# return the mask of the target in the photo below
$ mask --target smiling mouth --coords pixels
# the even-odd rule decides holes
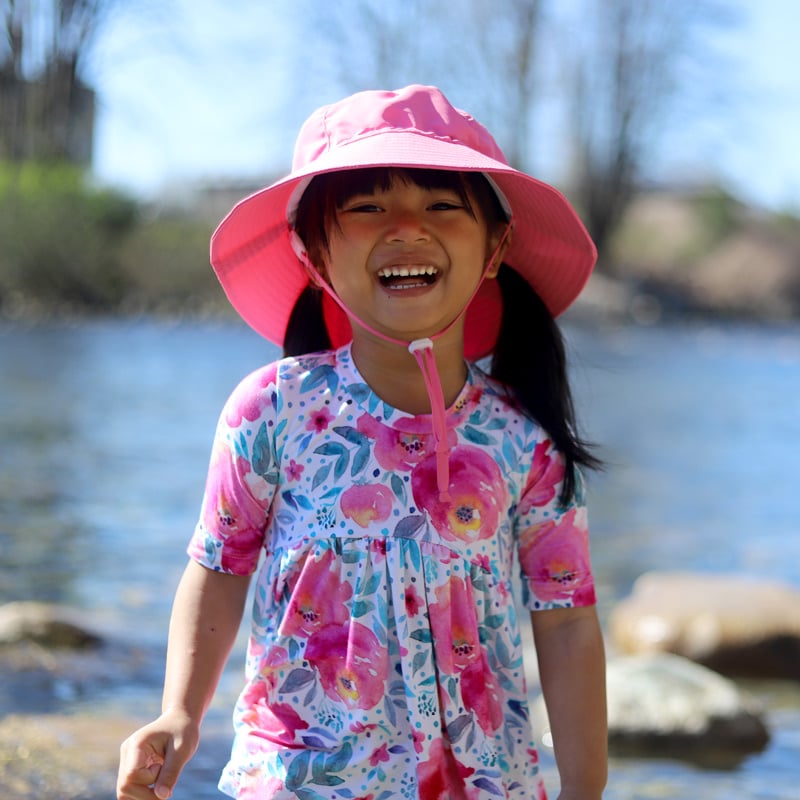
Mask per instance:
[[[378,271],[377,275],[382,285],[388,288],[397,289],[409,289],[433,285],[439,277],[439,271],[435,266],[396,266],[386,267]]]

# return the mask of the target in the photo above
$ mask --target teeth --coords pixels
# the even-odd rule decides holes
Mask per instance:
[[[381,269],[378,273],[379,277],[383,278],[416,276],[425,275],[435,275],[438,271],[436,267],[430,266],[412,266],[408,267],[394,266]]]

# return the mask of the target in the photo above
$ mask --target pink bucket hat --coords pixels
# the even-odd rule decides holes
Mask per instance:
[[[555,188],[511,167],[489,132],[468,114],[453,107],[438,88],[414,85],[395,91],[364,91],[314,111],[298,133],[291,174],[239,202],[219,225],[211,240],[211,263],[232,305],[250,326],[273,343],[282,346],[289,316],[310,278],[292,245],[292,218],[298,199],[312,177],[321,173],[375,166],[426,168],[485,173],[513,218],[514,233],[503,260],[527,280],[556,318],[578,297],[590,275],[597,256],[594,244],[568,201]],[[502,303],[496,281],[484,281],[467,309],[465,327],[465,356],[471,359],[484,357],[493,351],[502,311]],[[325,294],[324,315],[334,348],[351,339],[350,323],[343,311]]]

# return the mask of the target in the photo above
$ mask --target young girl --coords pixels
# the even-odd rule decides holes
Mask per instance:
[[[512,588],[515,562],[522,573],[522,597],[532,613],[542,687],[549,712],[563,800],[600,799],[606,778],[604,658],[590,565],[584,493],[578,468],[596,463],[576,433],[560,333],[553,319],[576,298],[595,264],[594,246],[566,200],[556,190],[510,167],[487,131],[432,87],[411,86],[396,92],[363,92],[315,112],[300,131],[291,175],[237,204],[212,237],[212,263],[233,305],[253,328],[284,348],[286,357],[253,373],[233,392],[220,417],[199,524],[189,546],[190,561],[177,591],[169,637],[162,715],[122,744],[118,798],[169,798],[181,770],[197,748],[200,725],[238,631],[251,575],[258,569],[244,687],[236,707],[234,746],[219,788],[235,798],[325,800],[545,798],[529,721],[520,632]],[[492,354],[488,375],[473,362]]]

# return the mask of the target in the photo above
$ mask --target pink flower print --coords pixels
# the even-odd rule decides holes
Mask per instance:
[[[407,613],[411,617],[416,617],[423,605],[423,603],[414,585],[415,584],[408,584],[405,590],[405,604]]]
[[[555,497],[557,488],[564,478],[564,463],[562,457],[552,449],[552,444],[550,440],[545,440],[536,444],[531,468],[528,479],[519,508],[519,513],[526,513],[533,507],[538,507],[546,505]]]
[[[352,594],[352,586],[347,582],[341,580],[339,574],[331,566],[335,564],[333,550],[326,550],[318,559],[311,556],[307,558],[295,583],[285,617],[280,629],[281,634],[291,636],[295,634],[306,638],[327,625],[340,625],[350,618],[346,604]]]
[[[375,441],[374,452],[376,460],[383,469],[390,471],[408,471],[425,456],[425,443],[428,436],[413,432],[405,432],[383,424],[368,414],[364,414],[357,420],[357,430],[364,435]]]
[[[447,583],[435,589],[436,601],[429,606],[429,614],[438,668],[442,673],[453,674],[462,670],[480,656],[480,645],[477,624],[475,617],[471,586],[456,576],[451,576]]]
[[[251,729],[251,734],[267,740],[278,746],[293,746],[297,744],[296,735],[297,731],[309,728],[309,723],[301,718],[293,706],[286,703],[269,703],[267,696],[267,686],[262,680],[250,685],[241,700],[247,707],[241,718],[243,723]]]
[[[430,758],[426,761],[419,764],[417,768],[417,774],[419,794],[419,800],[467,800],[468,796],[465,786],[465,779],[474,773],[474,769],[466,766],[457,761],[448,743],[444,739],[438,738],[433,741],[430,750]]]
[[[233,459],[226,446],[217,446],[212,456],[212,465],[208,473],[202,523],[205,529],[211,536],[226,545],[222,549],[221,567],[224,571],[236,574],[249,574],[256,566],[263,541],[263,531],[266,521],[265,509],[253,496],[247,482],[252,473],[249,462],[242,458]]]
[[[479,657],[465,667],[461,675],[461,689],[465,707],[469,711],[474,713],[480,727],[483,731],[489,734],[493,733],[499,729],[503,722],[503,710],[504,694],[491,670],[485,653],[481,652]]]
[[[585,508],[573,508],[558,520],[550,520],[533,527],[523,533],[520,540],[519,557],[521,567],[531,584],[531,588],[537,599],[543,602],[571,600],[573,605],[579,606],[595,604],[595,593],[589,560],[588,531]]]
[[[371,766],[376,767],[381,763],[390,761],[390,757],[387,744],[383,743],[380,748],[375,749],[371,754],[369,759]]]
[[[327,429],[334,416],[326,406],[315,411],[311,412],[306,422],[306,429],[313,432],[320,433]]]
[[[286,469],[286,476],[289,481],[296,481],[300,479],[304,470],[304,466],[298,464],[294,459],[290,459],[290,463]]]
[[[357,622],[351,621],[342,625],[328,625],[309,638],[305,653],[306,660],[319,672],[321,684],[327,696],[342,702],[349,708],[371,709],[382,701],[385,693],[385,681],[389,667],[386,648],[382,647],[374,633],[368,628]]]
[[[382,522],[390,516],[393,504],[393,494],[389,488],[379,484],[362,484],[353,486],[342,493],[340,500],[341,510],[347,518],[352,519],[359,527],[367,529],[374,522]]]
[[[435,528],[443,538],[452,541],[472,542],[495,535],[501,511],[507,507],[509,499],[508,488],[497,463],[485,451],[470,445],[461,445],[453,448],[450,453],[450,500],[441,500],[437,485],[436,456],[430,456],[413,469],[411,480],[414,499],[419,507],[427,512]]]
[[[263,391],[271,384],[275,384],[277,377],[277,362],[252,373],[243,380],[232,395],[225,412],[226,423],[233,428],[239,427],[244,419],[251,421],[258,420],[264,409],[271,404],[271,393]]]
[[[262,800],[262,798],[277,796],[284,788],[284,782],[273,776],[264,775],[262,772],[250,773],[242,772],[237,790],[237,794],[238,800]]]

